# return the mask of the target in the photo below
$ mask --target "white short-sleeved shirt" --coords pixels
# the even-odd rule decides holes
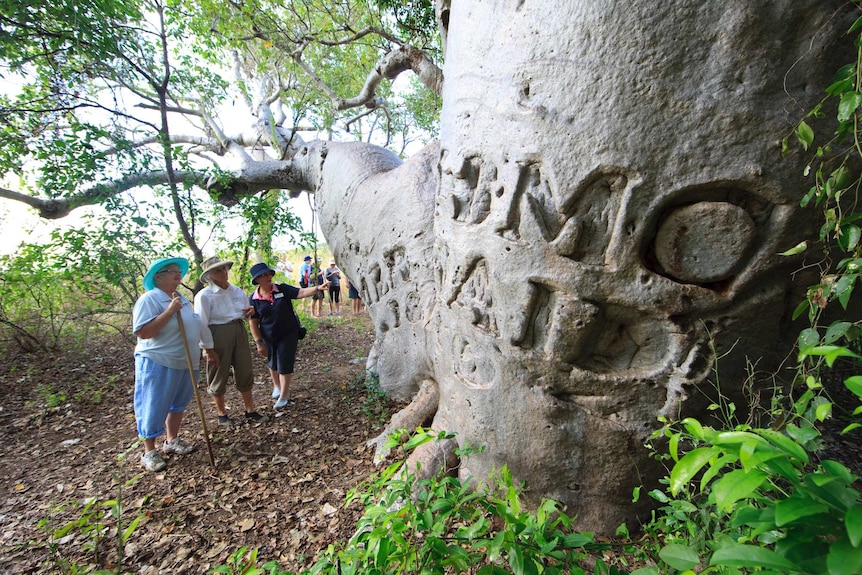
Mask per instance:
[[[135,353],[146,357],[163,366],[174,369],[187,369],[188,365],[179,327],[179,322],[172,318],[155,337],[147,339],[138,338]],[[152,321],[166,309],[172,300],[171,296],[157,288],[143,293],[134,305],[132,319],[132,331],[136,335],[141,328]],[[187,342],[190,350],[195,348],[200,340],[200,320],[187,299],[183,298],[181,313]],[[199,369],[200,353],[196,352],[191,355],[194,370]]]
[[[214,345],[209,325],[222,325],[237,320],[244,319],[243,309],[249,307],[249,301],[243,290],[236,286],[230,284],[225,290],[214,284],[211,284],[198,292],[195,297],[194,309],[200,318],[201,328],[200,348],[205,349],[212,349]]]

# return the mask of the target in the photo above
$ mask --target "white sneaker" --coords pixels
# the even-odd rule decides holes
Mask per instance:
[[[163,450],[167,452],[172,452],[183,455],[194,451],[195,446],[187,443],[177,436],[173,441],[169,442],[165,441],[163,445]]]
[[[167,464],[158,452],[158,451],[154,449],[141,455],[141,465],[149,471],[156,472],[160,471],[166,468]]]
[[[271,397],[274,399],[278,399],[280,396],[280,389],[276,388],[274,388],[272,392]]]
[[[277,410],[280,409],[287,407],[289,400],[288,398],[282,398],[280,397],[274,405],[273,409]]]

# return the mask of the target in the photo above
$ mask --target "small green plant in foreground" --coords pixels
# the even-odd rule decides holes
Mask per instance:
[[[42,385],[37,388],[37,392],[42,400],[48,408],[54,408],[63,404],[67,401],[67,397],[64,392],[55,389],[49,385]]]
[[[235,575],[258,575],[267,572],[263,569],[257,567],[257,559],[258,549],[249,550],[248,546],[243,546],[232,554],[228,560],[228,564],[218,566],[209,572],[212,573],[219,573]],[[271,569],[276,569],[272,565]]]
[[[850,575],[862,573],[862,503],[856,477],[841,463],[830,460],[815,461],[812,455],[817,449],[820,433],[812,422],[824,420],[832,410],[818,393],[820,383],[813,376],[806,379],[807,389],[794,403],[778,428],[758,428],[742,424],[731,430],[713,429],[692,418],[665,427],[654,436],[668,439],[668,451],[674,463],[668,481],[668,493],[658,490],[649,494],[665,506],[646,528],[647,533],[665,542],[659,546],[658,559],[672,569],[683,571],[694,569],[699,573],[745,573],[760,571],[768,573]],[[862,398],[862,377],[848,379],[848,387]],[[800,355],[818,353],[818,348],[811,348]],[[642,574],[661,572],[657,569],[643,569]],[[683,445],[689,446],[683,456],[680,450]]]
[[[363,415],[371,421],[382,424],[388,421],[390,414],[390,408],[388,396],[385,391],[380,387],[379,380],[379,376],[375,373],[367,371],[363,374],[359,374],[348,384],[342,386],[342,390],[346,390],[350,388],[361,390],[364,395],[361,411]]]
[[[517,574],[587,574],[580,563],[589,557],[592,573],[612,575],[626,573],[598,558],[611,545],[596,542],[593,534],[572,531],[572,521],[554,501],[544,500],[535,512],[526,511],[521,504],[518,487],[505,467],[484,487],[477,490],[452,477],[421,479],[407,472],[406,454],[424,443],[452,439],[450,434],[419,429],[405,442],[401,441],[407,430],[399,430],[391,435],[387,449],[401,449],[402,458],[348,494],[346,505],[361,501],[365,509],[354,534],[347,543],[329,546],[310,570],[303,572],[310,575],[340,575],[421,573],[425,574],[474,573],[478,575]],[[231,560],[231,565],[218,567],[211,573],[268,573],[272,575],[288,575],[273,561],[258,568],[253,557],[242,548]],[[459,455],[469,455],[469,448]]]
[[[141,478],[138,474],[125,482],[115,474],[114,478],[117,483],[117,498],[101,501],[94,497],[80,503],[80,509],[74,512],[76,517],[57,526],[55,517],[65,510],[62,506],[57,506],[51,516],[39,521],[38,527],[48,535],[49,559],[45,562],[52,565],[59,573],[86,573],[96,575],[115,573],[122,573],[123,560],[125,547],[144,515],[140,511],[126,523],[124,519],[123,491]],[[74,545],[93,559],[89,565],[82,566],[67,558],[62,548],[67,544]],[[114,537],[113,546],[117,555],[114,563],[102,554],[102,543],[110,537]],[[123,459],[128,452],[138,449],[137,441],[119,457]]]

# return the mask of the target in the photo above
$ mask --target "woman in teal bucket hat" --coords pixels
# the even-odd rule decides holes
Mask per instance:
[[[200,323],[191,303],[176,291],[189,268],[189,262],[184,258],[171,257],[158,259],[151,264],[143,279],[144,292],[135,303],[132,316],[132,330],[138,339],[135,349],[135,382],[134,407],[138,434],[144,442],[145,451],[141,458],[142,467],[150,471],[161,471],[168,465],[156,449],[155,439],[161,435],[167,435],[162,447],[165,453],[187,454],[194,450],[194,446],[178,437],[181,422],[194,391],[179,323],[173,318],[180,312],[185,331],[186,340],[189,349],[195,349],[200,339]],[[192,357],[195,381],[198,377],[200,355]]]

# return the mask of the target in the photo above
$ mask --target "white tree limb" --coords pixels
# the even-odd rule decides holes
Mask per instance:
[[[57,198],[40,198],[4,188],[0,188],[0,198],[21,202],[36,209],[41,217],[48,219],[59,219],[67,215],[76,208],[100,203],[125,191],[141,186],[150,186],[164,184],[170,182],[166,171],[158,171],[132,175],[115,181],[97,184],[67,197]],[[186,181],[190,179],[195,183],[200,185],[204,181],[202,172],[182,172],[174,172],[179,180]]]
[[[380,59],[375,67],[368,75],[364,87],[357,96],[347,99],[334,99],[335,109],[340,111],[350,108],[366,105],[374,101],[374,94],[379,84],[385,78],[393,81],[399,74],[411,69],[419,78],[422,83],[436,94],[441,95],[443,82],[442,70],[434,64],[423,51],[411,46],[404,46],[396,50],[389,52]]]

